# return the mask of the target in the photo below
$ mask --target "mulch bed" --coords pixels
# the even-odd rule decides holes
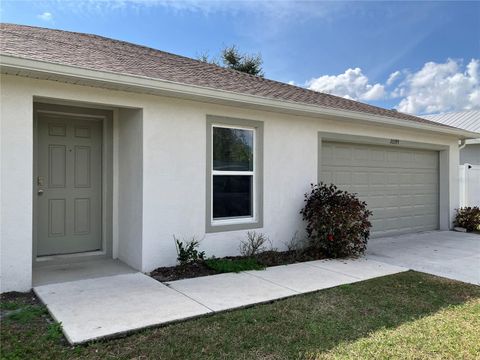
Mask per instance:
[[[324,259],[327,257],[320,251],[312,248],[308,248],[300,251],[293,250],[280,252],[278,251],[266,251],[254,256],[258,263],[267,267],[291,264],[301,262]],[[156,269],[150,273],[151,277],[161,282],[166,282],[189,278],[193,278],[218,274],[220,273],[208,267],[205,262],[201,261],[182,266],[162,267]],[[245,257],[239,256],[228,256],[221,259],[232,260],[242,259]]]
[[[19,302],[19,300],[22,304],[29,305],[41,305],[41,304],[40,300],[36,297],[33,291],[27,292],[26,293],[11,291],[13,292],[8,292],[0,294],[0,302],[4,303],[7,302]]]
[[[162,267],[156,269],[150,273],[150,276],[159,281],[165,282],[183,279],[192,278],[211,275],[217,274],[217,272],[209,267],[203,262],[197,262],[182,266]]]

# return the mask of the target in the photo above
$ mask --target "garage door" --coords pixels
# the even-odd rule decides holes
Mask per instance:
[[[438,204],[439,193],[438,174],[438,152],[425,150],[395,148],[386,146],[378,146],[344,143],[322,142],[320,180],[327,183],[334,183],[341,189],[357,193],[362,200],[366,201],[369,209],[373,211],[371,236],[375,237],[438,229],[439,225]]]

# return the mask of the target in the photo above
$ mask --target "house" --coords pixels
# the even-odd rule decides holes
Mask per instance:
[[[265,233],[279,248],[304,228],[299,212],[303,205],[303,196],[316,181],[332,182],[347,190],[357,192],[373,212],[373,237],[437,229],[450,229],[459,197],[458,187],[459,141],[477,137],[476,133],[443,125],[417,117],[258,77],[145,47],[93,35],[2,23],[1,37],[1,291],[26,291],[32,287],[32,275],[39,263],[69,262],[72,258],[101,256],[115,258],[142,272],[176,264],[176,251],[172,236],[185,239],[195,236],[208,255],[223,256],[236,253],[248,230]]]
[[[478,133],[480,132],[480,110],[468,110],[470,111],[454,112],[440,114],[428,115],[422,116],[426,119],[443,124]],[[460,150],[460,164],[480,165],[480,135],[478,139],[467,139]]]

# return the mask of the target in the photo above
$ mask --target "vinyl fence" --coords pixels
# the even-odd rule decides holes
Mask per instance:
[[[459,166],[459,173],[460,195],[460,207],[471,206],[480,206],[480,165],[475,165],[465,164]]]

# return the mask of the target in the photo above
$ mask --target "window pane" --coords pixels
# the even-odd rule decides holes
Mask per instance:
[[[213,127],[213,170],[230,171],[253,171],[253,130],[236,129],[216,127]]]
[[[253,216],[252,203],[252,182],[253,176],[217,175],[213,177],[213,219],[248,216]]]

